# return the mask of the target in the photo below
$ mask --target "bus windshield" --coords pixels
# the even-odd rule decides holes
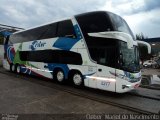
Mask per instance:
[[[131,35],[134,41],[135,39],[135,38],[131,30],[125,20],[119,16],[109,12],[110,13],[108,13],[112,23],[112,25],[115,31],[124,32]]]
[[[127,43],[120,41],[119,42],[119,50],[120,54],[119,55],[120,59],[119,64],[120,62],[120,68],[126,71],[132,72],[135,73],[140,71],[139,58],[139,54],[137,45],[136,47],[135,45],[133,49],[128,49],[127,44]]]

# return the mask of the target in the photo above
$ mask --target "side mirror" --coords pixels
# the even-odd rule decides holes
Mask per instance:
[[[147,46],[148,52],[148,54],[151,54],[151,45],[149,43],[142,41],[138,41],[137,39],[137,43],[142,45]]]

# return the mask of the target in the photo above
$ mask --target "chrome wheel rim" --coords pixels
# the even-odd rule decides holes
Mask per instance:
[[[11,67],[11,71],[14,71],[15,69],[15,65],[12,65]]]
[[[80,74],[75,74],[73,77],[73,81],[75,85],[81,85],[82,81],[82,78]]]
[[[60,72],[57,72],[57,79],[60,83],[61,82],[64,80],[64,75],[62,71],[58,71]]]
[[[20,66],[17,66],[17,73],[20,73]]]

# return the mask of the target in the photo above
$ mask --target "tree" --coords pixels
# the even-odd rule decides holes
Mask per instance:
[[[3,37],[4,36],[0,35],[0,45],[3,44]]]
[[[143,40],[149,38],[147,36],[143,36],[145,35],[141,32],[142,33],[136,34],[136,39],[139,40]]]

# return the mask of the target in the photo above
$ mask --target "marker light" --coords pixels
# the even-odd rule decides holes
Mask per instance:
[[[114,82],[117,81],[115,79],[111,78],[98,77],[90,76],[86,76],[86,78],[88,78],[98,80],[102,80]]]

